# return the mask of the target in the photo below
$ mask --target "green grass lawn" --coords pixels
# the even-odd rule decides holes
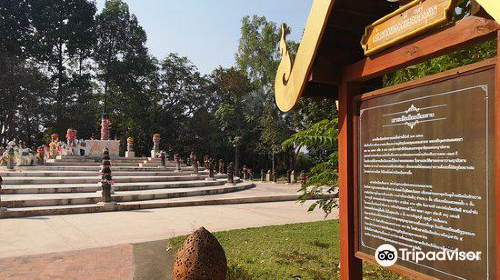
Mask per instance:
[[[214,233],[225,250],[229,268],[227,280],[256,280],[309,279],[314,280],[339,279],[339,229],[338,220],[279,226],[272,226],[259,228],[227,231]],[[364,279],[382,279],[386,280],[407,279],[383,269],[364,263]],[[172,246],[177,250],[186,237],[178,237],[170,240]]]

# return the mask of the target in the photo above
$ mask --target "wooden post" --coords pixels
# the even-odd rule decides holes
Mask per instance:
[[[495,159],[495,170],[494,174],[495,178],[495,190],[497,215],[496,218],[496,236],[497,244],[500,239],[500,56],[497,54],[496,73],[495,81],[496,83],[496,87],[494,97],[494,105],[495,109],[494,114],[494,135],[495,143],[494,147]],[[496,251],[496,267],[500,269],[500,246],[497,245]],[[497,49],[498,54],[500,54],[500,40],[498,40]],[[497,272],[497,280],[500,280],[500,273]],[[497,38],[500,39],[500,30],[498,32]]]
[[[338,139],[339,143],[338,147],[339,153],[339,197],[340,229],[340,268],[341,280],[362,280],[362,264],[361,260],[355,257],[356,250],[355,245],[355,212],[354,203],[355,187],[353,183],[353,168],[354,164],[353,159],[353,133],[352,128],[353,106],[353,95],[357,86],[343,82],[340,87],[339,98],[339,135]]]

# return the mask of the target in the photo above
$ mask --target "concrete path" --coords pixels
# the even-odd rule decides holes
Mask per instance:
[[[5,280],[109,280],[139,280],[135,276],[135,262],[133,245],[126,244],[109,247],[82,250],[76,251],[19,257],[5,258],[0,260],[0,279]],[[146,280],[164,280],[168,279],[168,272],[163,271],[162,277],[150,277]]]
[[[311,202],[302,205],[294,202],[274,202],[237,205],[225,205],[203,206],[171,208],[118,212],[97,213],[85,214],[4,219],[0,220],[0,258],[69,251],[159,240],[187,234],[201,226],[205,226],[211,232],[243,228],[316,221],[324,220],[324,213],[317,211],[308,214],[307,210]],[[337,213],[333,213],[328,219],[337,218]]]

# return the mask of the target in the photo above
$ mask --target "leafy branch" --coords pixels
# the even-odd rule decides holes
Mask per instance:
[[[308,200],[316,200],[310,207],[308,211],[313,211],[317,208],[322,209],[328,216],[332,210],[338,206],[336,198],[338,183],[338,174],[337,170],[338,162],[337,144],[338,134],[338,119],[332,120],[324,120],[314,124],[309,128],[299,132],[293,135],[282,144],[283,149],[289,149],[298,146],[304,146],[310,148],[318,148],[334,151],[329,156],[327,161],[316,164],[310,171],[308,181],[301,186],[300,192],[302,193],[298,200],[302,203]]]

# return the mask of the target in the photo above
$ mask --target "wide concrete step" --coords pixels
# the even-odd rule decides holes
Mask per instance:
[[[16,166],[15,169],[17,171],[42,171],[40,170],[47,171],[96,171],[100,170],[100,165],[88,166],[67,166],[49,165],[51,166],[45,165],[39,165],[37,166]],[[133,170],[142,171],[155,171],[159,170],[166,171],[173,171],[176,169],[173,167],[165,167],[167,168],[159,167],[150,167],[128,166],[112,166],[112,171],[135,171]],[[181,170],[186,171],[193,170],[193,167],[182,167]],[[8,171],[4,166],[0,166],[0,171]],[[202,170],[201,168],[198,170]]]
[[[98,170],[94,171],[53,171],[36,170],[34,171],[0,171],[0,176],[5,177],[76,177],[95,176],[99,174]],[[184,170],[180,172],[168,171],[159,171],[156,169],[154,169],[158,171],[143,170],[119,171],[113,171],[113,176],[171,176],[188,175],[192,174],[192,171]],[[208,174],[208,171],[199,171],[200,174]]]
[[[89,184],[63,184],[29,185],[8,185],[3,187],[2,194],[4,195],[27,194],[76,193],[89,193],[98,191],[100,188],[98,183],[91,183]],[[139,190],[158,189],[179,188],[183,188],[205,186],[210,186],[216,184],[213,180],[206,180],[206,178],[201,176],[188,176],[165,182],[145,182],[123,183],[117,183],[112,187],[117,191],[128,191]]]
[[[101,161],[102,157],[80,156],[68,156],[62,155],[64,156],[60,156],[56,157],[56,160],[70,161],[87,160],[96,160]],[[112,157],[111,160],[116,161],[135,162],[143,162],[148,160],[148,158],[144,157],[135,157],[131,158],[123,157]]]
[[[216,194],[208,196],[202,196],[180,197],[176,198],[126,202],[118,202],[114,205],[91,204],[73,205],[49,206],[12,208],[1,214],[5,218],[9,218],[33,216],[59,215],[70,214],[90,213],[112,211],[124,211],[159,208],[180,207],[190,207],[208,205],[221,205],[251,203],[276,202],[283,201],[294,201],[298,198],[299,194],[290,191],[284,192],[266,191],[267,188],[261,189],[252,187],[245,190],[222,194]],[[242,186],[252,184],[245,181],[235,186]]]
[[[139,201],[176,198],[183,197],[201,196],[221,194],[246,190],[254,187],[254,184],[226,185],[220,185],[224,183],[219,181],[212,182],[217,185],[205,187],[194,187],[180,191],[176,189],[161,189],[133,191],[116,191],[112,196],[112,200],[116,202]],[[26,195],[4,195],[2,205],[9,208],[46,206],[69,205],[95,204],[101,202],[102,198],[99,193],[85,193],[83,194],[48,194]]]
[[[45,166],[99,166],[102,164],[101,161],[91,162],[79,162],[72,161],[68,162],[46,162]],[[112,166],[139,166],[139,163],[121,162],[115,162],[111,161]]]
[[[96,174],[94,176],[76,177],[4,177],[4,185],[8,186],[11,185],[13,186],[18,185],[32,185],[55,184],[67,184],[94,183],[98,183],[102,177]],[[192,179],[193,178],[204,178],[207,176],[198,174],[198,176],[194,175],[187,174],[177,175],[170,174],[167,176],[113,176],[113,180],[117,183],[147,182],[164,182],[182,180],[186,178]]]

